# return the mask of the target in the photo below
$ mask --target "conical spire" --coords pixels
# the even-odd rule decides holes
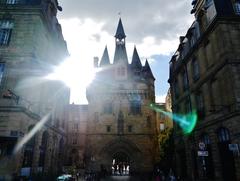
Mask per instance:
[[[107,45],[104,50],[104,52],[100,62],[100,66],[109,65],[110,63],[110,61],[108,52]]]
[[[113,63],[115,64],[117,63],[121,63],[128,64],[128,60],[127,55],[125,44],[125,38],[126,36],[124,32],[122,22],[120,17],[119,21],[115,37],[116,39],[116,46],[115,50],[114,59]]]
[[[147,59],[146,60],[144,67],[144,71],[145,75],[147,78],[151,78],[155,80],[155,79],[152,72]]]
[[[115,38],[122,39],[124,39],[126,37],[123,26],[121,19],[120,17],[117,29],[115,36]]]
[[[141,69],[142,67],[142,66],[137,50],[135,45],[134,47],[133,56],[132,57],[132,61],[131,66],[132,64],[132,68]]]

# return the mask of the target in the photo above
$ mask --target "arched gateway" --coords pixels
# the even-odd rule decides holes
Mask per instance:
[[[115,36],[115,41],[116,45],[113,63],[110,63],[107,48],[105,48],[103,55],[99,62],[97,58],[93,60],[95,68],[99,68],[94,79],[88,87],[86,93],[88,101],[86,121],[87,126],[85,158],[87,169],[92,172],[98,172],[106,169],[108,173],[119,174],[127,173],[126,170],[133,174],[134,172],[147,173],[152,172],[153,166],[157,160],[156,151],[158,148],[156,142],[157,135],[156,122],[156,115],[154,111],[149,108],[150,104],[155,102],[154,82],[155,78],[147,61],[143,66],[135,46],[134,49],[131,64],[129,63],[126,51],[125,41],[126,35],[125,35],[121,19],[120,18]]]
[[[101,165],[105,165],[104,166],[107,170],[113,174],[120,175],[127,175],[131,173],[137,172],[141,170],[141,163],[142,153],[135,144],[130,141],[131,140],[120,138],[111,141],[107,144],[103,146],[98,155],[99,160],[98,161]]]

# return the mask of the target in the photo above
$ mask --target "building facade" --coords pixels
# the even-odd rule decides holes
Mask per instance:
[[[194,0],[192,13],[195,13],[195,20],[187,32],[185,36],[180,37],[180,44],[170,63],[170,73],[169,82],[171,86],[173,112],[180,114],[187,114],[196,110],[198,116],[197,125],[191,134],[184,135],[177,123],[174,127],[175,150],[177,174],[182,177],[192,180],[198,180],[202,179],[211,180],[240,180],[239,133],[240,123],[239,124],[240,115],[240,57],[240,2],[232,0]]]
[[[63,155],[62,149],[66,140],[65,135],[64,109],[69,102],[69,90],[62,82],[47,80],[45,77],[53,71],[53,67],[61,63],[68,55],[67,47],[62,35],[61,27],[56,18],[57,11],[62,9],[56,0],[49,1],[41,0],[1,0],[0,3],[0,98],[0,179],[11,180],[13,176],[23,176],[27,177],[37,175],[52,174],[56,174],[61,168],[62,163],[61,159]],[[17,143],[21,143],[20,145],[16,147]]]
[[[147,60],[144,67],[141,62],[136,47],[134,49],[131,64],[129,63],[125,45],[125,40],[126,36],[123,27],[121,19],[120,18],[115,36],[115,41],[116,45],[113,63],[110,63],[107,47],[105,49],[102,57],[100,61],[96,57],[94,60],[94,65],[97,71],[95,78],[92,83],[88,86],[87,91],[88,108],[87,109],[88,117],[87,115],[86,144],[84,150],[83,157],[87,170],[92,171],[100,171],[101,168],[105,168],[110,173],[120,174],[122,166],[125,172],[131,173],[140,172],[144,173],[151,172],[155,163],[155,157],[157,150],[157,142],[156,115],[154,111],[149,108],[150,104],[155,102],[154,78]],[[77,134],[81,134],[80,130]],[[83,123],[83,120],[78,123]],[[78,147],[81,147],[81,142]],[[80,148],[79,152],[82,152]],[[81,155],[83,153],[77,153]]]

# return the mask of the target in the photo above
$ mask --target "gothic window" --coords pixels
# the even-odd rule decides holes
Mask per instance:
[[[111,102],[107,102],[106,104],[105,102],[104,109],[104,113],[107,114],[112,114],[113,112],[113,104]]]
[[[124,122],[123,113],[120,111],[118,115],[118,134],[123,134],[124,130]]]
[[[218,133],[218,138],[219,142],[225,142],[230,141],[230,134],[228,129],[224,128],[221,128],[219,129],[217,135]]]
[[[137,100],[132,100],[130,103],[130,110],[131,114],[136,115],[137,114],[141,114],[141,101]]]
[[[193,79],[194,81],[198,80],[200,76],[199,65],[199,64],[196,58],[195,57],[192,61],[192,73]]]
[[[5,64],[4,63],[0,63],[0,85],[1,85],[3,77],[4,70]]]
[[[13,28],[13,24],[14,25],[12,21],[8,20],[0,20],[0,46],[3,45],[8,45],[10,40],[11,34]]]

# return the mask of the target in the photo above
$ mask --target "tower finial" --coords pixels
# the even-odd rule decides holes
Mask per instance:
[[[126,37],[123,26],[121,19],[120,17],[119,20],[117,30],[115,36],[117,38],[122,39],[126,38]]]

